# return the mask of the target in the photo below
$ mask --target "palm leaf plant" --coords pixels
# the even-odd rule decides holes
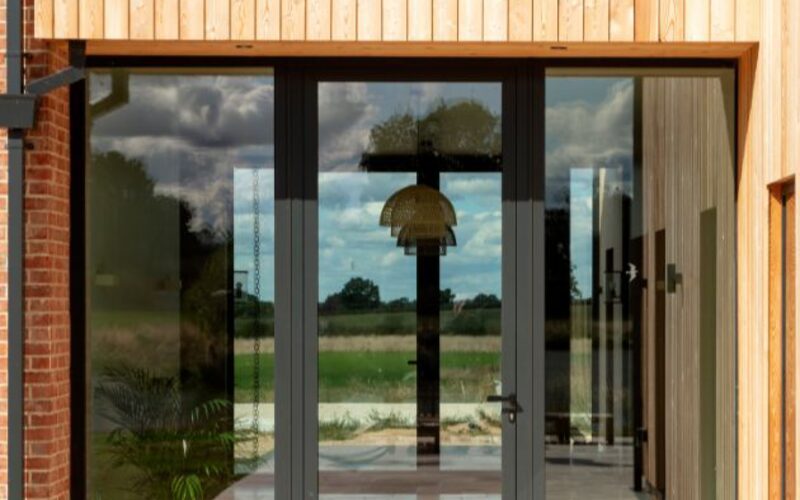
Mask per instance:
[[[250,431],[234,430],[229,401],[224,399],[210,399],[187,408],[177,378],[157,376],[145,369],[126,367],[109,368],[95,392],[100,413],[114,428],[107,437],[108,452],[115,467],[131,471],[127,487],[141,497],[157,500],[196,500],[205,498],[222,489],[234,478],[234,448],[240,443],[255,438]]]

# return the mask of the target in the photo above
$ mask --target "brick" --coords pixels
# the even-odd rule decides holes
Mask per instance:
[[[26,405],[26,499],[69,499],[70,472],[69,461],[70,432],[69,331],[69,114],[68,91],[62,89],[46,96],[39,107],[37,128],[28,133],[26,140],[34,148],[26,152],[26,295]],[[7,281],[5,247],[7,243],[7,206],[8,181],[5,131],[0,131],[0,265],[3,269],[0,273],[0,499],[6,498],[7,402]],[[25,50],[31,54],[26,66],[26,78],[42,77],[67,65],[66,43],[60,42],[50,43],[27,38]],[[33,0],[25,0],[24,31],[29,36],[33,31]],[[0,50],[4,51],[5,15],[5,0],[0,0]],[[5,58],[0,61],[0,92],[5,90]]]

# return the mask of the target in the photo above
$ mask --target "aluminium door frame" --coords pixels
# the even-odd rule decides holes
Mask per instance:
[[[517,395],[522,409],[516,424],[516,498],[545,498],[544,402],[545,381],[544,362],[544,219],[545,165],[544,134],[546,69],[554,68],[632,68],[737,67],[736,60],[683,58],[656,60],[619,58],[348,58],[121,56],[87,56],[87,69],[119,68],[168,70],[190,68],[210,69],[273,68],[275,85],[275,187],[276,415],[276,498],[316,498],[316,492],[305,485],[311,479],[316,486],[316,420],[310,440],[307,434],[308,420],[302,414],[309,405],[316,415],[316,370],[304,363],[310,353],[316,357],[316,297],[303,291],[316,288],[317,268],[316,200],[307,197],[316,191],[316,89],[309,83],[323,77],[328,81],[362,80],[377,81],[503,81],[503,154],[515,176],[513,214],[516,241],[510,245],[504,230],[503,249],[515,258],[515,298]],[[70,241],[71,375],[71,492],[75,498],[85,498],[87,440],[85,407],[87,398],[85,282],[73,277],[85,275],[86,200],[84,186],[89,133],[85,109],[88,102],[88,85],[80,81],[70,87],[71,231]],[[503,263],[503,296],[509,279]],[[510,304],[503,304],[504,316]]]
[[[318,83],[323,82],[487,82],[501,83],[501,126],[503,162],[502,181],[502,337],[502,360],[501,365],[504,393],[517,392],[522,410],[513,424],[503,419],[502,462],[516,464],[512,469],[503,468],[503,498],[522,498],[519,481],[532,476],[521,471],[531,470],[533,464],[519,455],[519,434],[531,435],[531,395],[523,393],[519,388],[533,385],[519,379],[518,370],[519,364],[515,356],[520,354],[518,347],[518,311],[530,309],[517,306],[520,275],[516,260],[518,255],[532,255],[518,249],[518,201],[520,194],[518,174],[520,159],[516,144],[519,139],[518,115],[530,115],[517,112],[516,101],[524,91],[518,91],[520,73],[527,74],[525,65],[520,68],[505,61],[488,61],[478,70],[467,68],[463,61],[442,61],[434,65],[407,60],[397,60],[388,65],[364,65],[363,61],[324,63],[311,63],[306,66],[304,79],[293,86],[301,89],[306,99],[300,114],[305,118],[302,169],[305,179],[300,183],[304,192],[296,194],[302,198],[302,227],[295,230],[302,234],[303,274],[302,282],[305,290],[303,301],[301,353],[294,353],[293,359],[303,360],[304,366],[295,370],[293,375],[302,377],[303,407],[295,409],[303,415],[304,439],[293,441],[293,456],[302,455],[302,474],[293,473],[292,499],[317,498],[318,492],[318,376],[317,372],[318,310]],[[530,485],[525,485],[521,491],[530,491]]]

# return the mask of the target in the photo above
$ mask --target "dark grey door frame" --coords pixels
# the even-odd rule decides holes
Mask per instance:
[[[479,81],[502,83],[503,178],[502,183],[502,296],[502,374],[504,393],[518,393],[521,409],[514,424],[503,418],[503,499],[533,498],[535,476],[541,479],[543,493],[543,433],[535,433],[537,414],[545,415],[535,396],[532,365],[535,339],[529,334],[537,311],[544,312],[543,303],[531,309],[529,298],[533,289],[534,255],[533,238],[529,230],[537,212],[531,199],[534,192],[530,138],[533,75],[529,66],[489,60],[476,71],[457,61],[427,65],[405,60],[388,65],[364,65],[363,61],[310,64],[294,73],[291,88],[278,95],[288,97],[293,116],[286,122],[293,155],[289,161],[290,185],[297,186],[291,197],[291,238],[296,250],[292,252],[290,281],[292,290],[291,418],[277,421],[276,435],[291,435],[291,485],[285,485],[281,473],[277,474],[276,497],[300,500],[318,498],[318,374],[317,370],[318,314],[318,143],[317,88],[320,81],[435,81],[440,82]],[[531,475],[536,454],[542,458],[541,474]],[[543,235],[543,205],[539,204],[540,228]],[[302,303],[302,312],[295,307]],[[282,399],[276,394],[276,404]]]

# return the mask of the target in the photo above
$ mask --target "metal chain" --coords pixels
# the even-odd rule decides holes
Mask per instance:
[[[253,275],[254,279],[253,294],[255,301],[254,307],[253,338],[253,411],[252,431],[254,435],[254,447],[253,451],[254,465],[256,465],[259,457],[259,413],[261,381],[260,376],[260,342],[261,338],[260,319],[260,252],[260,203],[259,180],[259,168],[254,168],[253,173],[252,185],[253,189],[253,203],[252,207],[254,219],[253,228]]]

